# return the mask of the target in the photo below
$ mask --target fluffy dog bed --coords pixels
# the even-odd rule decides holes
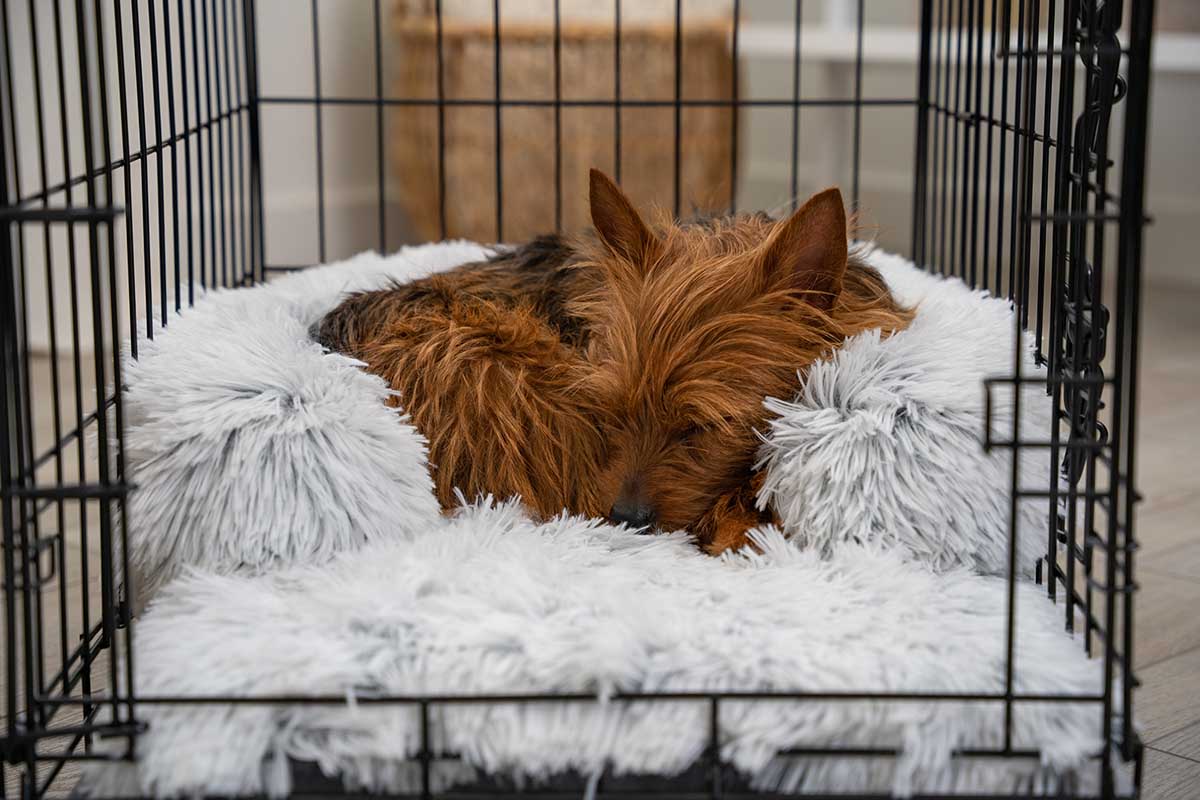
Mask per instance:
[[[767,475],[760,501],[774,506],[783,526],[755,532],[761,550],[712,559],[697,553],[684,532],[651,538],[578,517],[534,524],[514,501],[478,500],[447,518],[437,512],[420,434],[385,403],[389,390],[352,360],[320,349],[307,332],[344,292],[417,277],[485,254],[477,245],[458,243],[409,249],[389,258],[367,255],[248,290],[213,293],[147,343],[127,370],[128,460],[138,490],[130,497],[131,557],[140,598],[152,601],[137,623],[138,691],[143,694],[337,694],[575,691],[597,694],[594,704],[433,707],[433,742],[462,759],[438,763],[433,776],[441,787],[483,773],[538,779],[566,771],[677,774],[696,760],[707,741],[707,704],[604,701],[615,690],[736,690],[998,692],[1004,685],[1006,583],[1010,449],[983,452],[983,378],[1012,370],[1011,307],[879,252],[870,256],[900,299],[919,308],[912,327],[887,339],[863,334],[808,372],[795,397],[767,401],[777,414],[762,448]],[[1016,780],[1052,787],[1066,775],[1085,787],[1098,781],[1099,710],[1095,703],[1018,703],[1013,746],[1041,750],[1041,761],[952,758],[954,750],[999,746],[1004,712],[998,703],[730,702],[721,712],[721,755],[760,788],[853,791],[1011,790]],[[290,788],[289,759],[312,761],[350,786],[401,792],[417,785],[418,720],[412,707],[351,706],[143,706],[137,764],[96,767],[87,783],[93,792],[159,794],[283,792]],[[1062,630],[1060,612],[1031,585],[1018,590],[1017,692],[1099,692],[1102,672]],[[1045,547],[1046,502],[1023,501],[1018,519],[1020,570],[1027,576]],[[898,758],[847,760],[777,756],[781,748],[800,747],[896,747]],[[1022,398],[1022,438],[1046,438],[1052,416],[1045,396],[1031,388]],[[1012,389],[993,398],[993,436],[1012,438]],[[1045,487],[1052,472],[1044,451],[1021,465],[1026,486]],[[1025,343],[1025,370],[1036,370]]]

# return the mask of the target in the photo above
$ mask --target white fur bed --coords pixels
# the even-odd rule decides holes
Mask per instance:
[[[407,249],[389,258],[367,255],[251,289],[211,294],[157,335],[127,368],[128,460],[137,489],[130,502],[131,555],[139,597],[151,603],[136,624],[139,694],[335,694],[505,691],[736,690],[995,692],[1003,690],[1008,530],[1009,449],[982,450],[983,378],[1012,371],[1012,313],[1008,304],[925,274],[895,256],[870,254],[898,297],[918,308],[912,327],[890,338],[862,335],[810,371],[795,397],[767,401],[777,414],[761,450],[768,476],[760,500],[776,509],[784,528],[757,531],[762,551],[712,559],[697,553],[684,532],[652,538],[575,517],[535,525],[514,502],[477,501],[446,519],[437,512],[420,434],[384,404],[388,389],[345,357],[321,351],[307,331],[347,291],[420,276],[484,254],[476,244],[455,243]],[[1002,740],[1002,704],[773,701],[722,708],[722,756],[764,788],[852,791],[1010,790],[1018,778],[1049,786],[1068,773],[1087,786],[1097,781],[1099,711],[1095,704],[1025,703],[1017,705],[1014,746],[1042,750],[1041,763],[950,758],[955,749],[998,746]],[[150,729],[139,741],[137,765],[98,766],[88,777],[90,791],[159,794],[286,792],[288,758],[313,760],[351,785],[387,791],[414,787],[418,720],[410,707],[140,707]],[[537,778],[565,770],[676,773],[698,758],[706,741],[706,705],[598,701],[584,705],[434,708],[434,741],[464,758],[434,772],[443,785],[478,770]],[[1099,692],[1102,672],[1062,630],[1061,614],[1037,588],[1020,582],[1016,682],[1018,692]],[[1045,550],[1046,502],[1022,502],[1018,559],[1024,577]],[[898,747],[898,758],[845,761],[773,757],[781,747]],[[1022,395],[1022,438],[1047,437],[1049,401],[1033,387]],[[994,395],[993,433],[1000,441],[1012,437],[1011,390]],[[1044,488],[1052,471],[1044,454],[1023,456],[1023,485]],[[1036,370],[1025,343],[1024,370]]]

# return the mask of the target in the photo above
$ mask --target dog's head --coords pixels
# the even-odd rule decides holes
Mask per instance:
[[[689,528],[705,539],[704,518],[718,500],[749,481],[765,420],[764,397],[792,397],[800,371],[853,333],[873,327],[899,328],[907,317],[893,302],[877,272],[853,262],[848,253],[846,217],[840,192],[833,188],[816,195],[786,219],[777,222],[762,213],[679,225],[666,220],[649,226],[612,181],[594,169],[591,178],[591,211],[596,235],[585,260],[603,275],[596,288],[578,301],[576,312],[590,320],[590,388],[606,410],[606,459],[599,478],[602,509],[615,521],[664,530]]]

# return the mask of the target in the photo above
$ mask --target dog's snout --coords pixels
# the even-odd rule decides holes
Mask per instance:
[[[649,528],[655,521],[655,515],[653,509],[646,504],[633,501],[618,500],[609,511],[608,518],[615,523],[622,523],[633,528]]]

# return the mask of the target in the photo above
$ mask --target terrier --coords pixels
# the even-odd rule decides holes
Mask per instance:
[[[745,546],[749,529],[774,520],[756,501],[760,478],[753,470],[767,417],[764,398],[794,396],[807,367],[859,332],[878,328],[889,334],[906,326],[913,315],[894,300],[881,276],[849,251],[846,213],[838,189],[823,190],[781,222],[761,212],[678,223],[663,216],[648,224],[607,175],[591,170],[590,201],[594,230],[569,238],[552,234],[417,282],[351,295],[321,321],[317,338],[326,347],[361,360],[399,392],[398,399],[427,438],[438,497],[445,509],[455,504],[455,493],[518,496],[537,514],[546,518],[566,510],[650,530],[688,529],[707,553]]]

